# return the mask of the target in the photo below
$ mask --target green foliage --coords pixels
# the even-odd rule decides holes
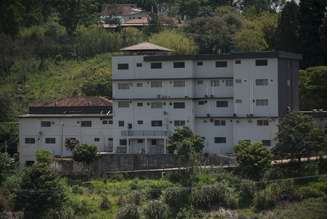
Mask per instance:
[[[165,30],[157,34],[152,35],[149,40],[151,42],[158,45],[174,50],[175,55],[176,54],[182,55],[186,55],[195,54],[197,51],[197,47],[193,39],[180,32],[174,31]]]
[[[52,155],[50,151],[46,149],[38,149],[36,153],[36,160],[39,164],[43,164],[48,165],[52,162]]]
[[[100,206],[100,209],[105,210],[107,210],[111,208],[111,204],[109,200],[106,196],[103,196],[102,199]]]
[[[96,75],[92,77],[88,80],[84,82],[81,88],[82,93],[87,96],[101,96],[112,97],[112,88],[111,75],[107,74],[103,73],[105,74]]]
[[[5,0],[0,2],[0,11],[2,18],[0,21],[0,33],[4,33],[9,35],[14,36],[18,33],[21,23],[23,7],[20,0]]]
[[[14,168],[15,161],[7,154],[9,153],[0,153],[0,185],[1,185],[3,181],[4,181],[6,177]]]
[[[247,178],[254,179],[259,179],[263,176],[265,172],[271,165],[271,160],[272,156],[270,150],[264,147],[262,144],[258,143],[251,144],[249,141],[246,141],[242,140],[239,144],[235,146],[234,151],[235,149],[236,159],[238,163],[238,170],[239,174]]]
[[[168,206],[160,201],[156,200],[155,200],[147,203],[143,210],[145,218],[146,219],[167,219],[168,217]]]
[[[139,219],[140,217],[137,206],[133,205],[127,205],[125,206],[120,208],[117,213],[115,218],[118,219]]]
[[[326,109],[327,101],[326,103],[327,97],[327,70],[326,66],[319,66],[315,67],[311,67],[300,71],[300,83],[299,87],[300,91],[300,108],[303,110]]]
[[[167,188],[163,193],[161,199],[162,197],[163,202],[167,204],[169,207],[172,213],[175,214],[181,209],[184,207],[188,206],[188,205],[190,202],[190,190],[185,188],[179,187],[170,187],[172,188]]]
[[[255,182],[250,180],[242,180],[240,183],[238,190],[239,190],[239,206],[242,207],[249,207],[251,204],[254,197],[254,195],[257,190],[257,188]]]
[[[325,146],[323,137],[321,132],[313,127],[311,119],[301,113],[293,112],[288,114],[280,121],[278,126],[279,130],[277,134],[278,143],[276,145],[274,149],[274,154],[279,157],[287,157],[293,159],[299,159],[302,157],[306,157],[311,155],[315,155],[323,151]]]
[[[15,205],[17,209],[24,211],[26,215],[33,215],[34,218],[42,217],[48,210],[53,209],[61,209],[65,203],[66,197],[63,186],[60,181],[58,177],[49,169],[45,166],[36,164],[29,168],[25,169],[19,187],[16,192],[15,197]]]
[[[234,46],[240,51],[246,52],[253,51],[263,51],[267,49],[268,45],[265,40],[262,32],[258,30],[247,29],[243,29],[234,36]]]
[[[78,146],[73,150],[73,159],[78,162],[81,162],[88,165],[95,161],[97,157],[97,147],[94,145],[82,144]]]

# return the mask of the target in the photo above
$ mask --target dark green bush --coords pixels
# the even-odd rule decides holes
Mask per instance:
[[[144,213],[145,219],[164,219],[168,218],[168,206],[160,201],[156,200],[152,201],[150,201],[145,207],[143,211]]]
[[[111,208],[111,204],[109,200],[106,196],[103,196],[102,199],[100,206],[100,209],[105,210],[107,210]]]
[[[303,186],[305,187],[301,187],[297,189],[297,192],[303,199],[312,198],[322,197],[324,194],[324,193],[315,188],[308,186]]]
[[[157,199],[161,196],[162,192],[162,188],[155,186],[149,186],[151,187],[147,189],[146,194],[147,199]]]
[[[190,189],[178,187],[173,187],[165,190],[164,191],[162,195],[162,199],[169,207],[173,214],[174,213],[178,212],[178,210],[190,204]]]
[[[115,219],[138,219],[140,218],[140,214],[139,214],[137,206],[133,205],[127,205],[118,209],[118,211],[115,217]]]
[[[253,197],[254,199],[254,195],[256,192],[256,185],[254,181],[248,180],[242,180],[240,184],[238,189],[239,191],[239,206],[243,207],[247,207],[251,205],[252,203]]]

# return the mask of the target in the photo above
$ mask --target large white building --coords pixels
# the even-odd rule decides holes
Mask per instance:
[[[233,146],[241,140],[249,140],[253,142],[260,142],[269,147],[274,146],[279,118],[289,111],[298,109],[298,73],[300,55],[282,52],[270,52],[240,53],[220,55],[196,55],[190,56],[170,55],[171,50],[148,43],[144,43],[122,49],[125,55],[117,55],[112,58],[112,80],[113,96],[112,101],[99,97],[80,97],[68,98],[45,105],[31,107],[29,114],[20,116],[19,145],[19,151],[21,163],[32,163],[35,159],[35,153],[37,149],[44,148],[49,149],[56,157],[70,156],[71,152],[65,147],[67,139],[75,139],[82,143],[93,144],[97,145],[99,152],[114,153],[143,153],[152,154],[165,153],[165,147],[169,137],[177,127],[189,127],[197,134],[204,138],[206,143],[205,152],[217,154],[232,154]]]
[[[147,43],[143,43],[122,49],[126,54],[112,57],[113,104],[114,145],[116,153],[163,153],[169,136],[178,127],[186,126],[205,139],[206,143],[205,152],[219,154],[229,154],[233,152],[233,146],[241,140],[249,140],[253,142],[260,142],[269,147],[274,145],[279,117],[289,111],[298,109],[298,72],[300,55],[283,52],[270,52],[240,53],[221,55],[196,55],[190,56],[170,55],[168,49]]]

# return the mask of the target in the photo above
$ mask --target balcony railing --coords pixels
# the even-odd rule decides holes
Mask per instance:
[[[125,130],[121,132],[122,137],[123,136],[154,136],[168,136],[169,132],[164,130]]]

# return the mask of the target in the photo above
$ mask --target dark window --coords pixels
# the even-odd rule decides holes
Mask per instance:
[[[28,144],[35,144],[35,138],[25,138],[25,143]]]
[[[162,63],[151,63],[151,69],[161,69],[162,67]]]
[[[118,108],[129,108],[130,103],[127,101],[119,101],[118,104]]]
[[[204,105],[208,102],[204,100],[200,100],[199,102],[198,100],[198,105]]]
[[[216,67],[227,67],[227,62],[225,61],[217,61],[216,63]]]
[[[157,140],[155,139],[151,139],[151,145],[155,146],[156,144],[157,146]]]
[[[136,66],[138,67],[142,67],[142,63],[137,63]]]
[[[94,138],[95,143],[96,142],[100,142],[100,138]]]
[[[271,140],[262,140],[263,147],[264,146],[271,146]]]
[[[175,120],[174,122],[174,126],[185,126],[185,121],[183,120]]]
[[[256,85],[259,86],[267,86],[268,84],[268,79],[256,79],[255,82]]]
[[[214,143],[226,143],[226,137],[215,137],[214,139]]]
[[[143,105],[143,103],[142,102],[138,102],[137,105],[138,107],[142,107]]]
[[[111,120],[107,119],[103,119],[102,122],[104,125],[107,124],[111,124],[114,122]]]
[[[241,60],[237,60],[236,59],[235,64],[241,64]]]
[[[33,165],[34,163],[34,161],[25,161],[25,166],[28,167]]]
[[[41,121],[41,127],[50,127],[51,126],[51,122],[49,121]]]
[[[185,68],[185,62],[174,62],[173,64],[174,68]]]
[[[128,129],[132,129],[132,124],[130,123],[128,123]]]
[[[90,121],[81,121],[81,127],[91,127],[92,126],[92,122]]]
[[[117,67],[118,70],[125,70],[129,69],[129,64],[125,63],[120,63],[122,64],[118,64]]]
[[[260,126],[269,126],[269,121],[267,120],[257,120],[257,125]]]
[[[161,127],[162,125],[162,121],[160,120],[153,120],[152,122],[151,120],[151,125],[154,127]]]
[[[45,138],[45,143],[48,144],[55,144],[56,142],[56,138]]]
[[[144,140],[142,139],[137,139],[137,143],[140,144],[144,143]]]
[[[215,120],[214,123],[215,126],[225,126],[226,125],[226,121],[224,120]]]
[[[141,82],[136,84],[138,88],[139,87],[143,87],[143,83]]]
[[[173,108],[180,109],[186,108],[185,107],[185,103],[183,102],[174,102],[173,104]]]
[[[256,99],[256,100],[255,103],[256,101],[256,106],[268,106],[268,99]]]
[[[257,60],[256,61],[256,66],[266,66],[268,63],[269,62],[265,59],[259,59]]]
[[[124,127],[124,121],[119,121],[118,123],[119,127]]]
[[[124,146],[127,145],[127,139],[120,139],[119,141],[120,145]]]
[[[228,107],[228,101],[216,101],[216,107]]]
[[[144,123],[143,122],[142,120],[138,120],[137,123],[138,124],[140,125]]]
[[[203,66],[203,62],[199,61],[201,62],[197,62],[197,66]]]

